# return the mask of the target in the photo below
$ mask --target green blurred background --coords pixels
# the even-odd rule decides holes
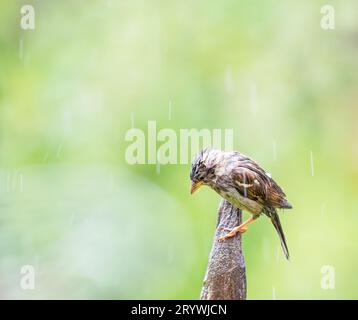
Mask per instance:
[[[183,128],[234,128],[235,148],[257,160],[283,188],[295,209],[280,214],[292,257],[290,262],[285,261],[274,229],[266,217],[259,219],[244,236],[243,244],[247,267],[248,299],[358,299],[357,265],[358,151],[358,4],[356,0],[328,1],[335,8],[335,30],[323,30],[320,25],[322,7],[327,1],[244,0],[202,1],[106,1],[22,1],[4,0],[0,7],[0,299],[70,298],[151,299],[198,299],[214,232],[219,196],[205,187],[193,197],[189,195],[189,165],[129,165],[125,160],[125,134],[132,126],[146,130],[148,120],[157,121],[157,128],[171,128],[177,132]],[[36,30],[24,30],[20,28],[21,8],[26,3],[35,7]],[[22,265],[34,265],[36,278],[36,290],[23,290],[20,285]],[[330,266],[334,273],[334,289],[324,288],[324,266]]]

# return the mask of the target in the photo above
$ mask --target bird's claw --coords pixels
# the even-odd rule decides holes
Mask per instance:
[[[229,238],[235,237],[234,236],[238,233],[242,233],[246,232],[248,228],[246,227],[241,227],[239,228],[230,229],[228,228],[224,228],[224,231],[228,231],[228,233],[226,235],[219,237],[218,241],[223,241]]]
[[[222,230],[227,231],[230,233],[233,233],[234,235],[239,232],[239,233],[243,233],[247,231],[248,229],[248,227],[241,227],[239,228],[232,228],[234,229],[229,228],[225,228]]]

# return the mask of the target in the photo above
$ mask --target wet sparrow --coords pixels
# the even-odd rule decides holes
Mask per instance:
[[[262,213],[270,218],[280,238],[282,249],[287,259],[289,259],[289,253],[281,223],[276,208],[292,209],[291,204],[287,201],[285,193],[281,189],[268,173],[263,170],[256,162],[249,158],[238,152],[224,152],[219,150],[209,149],[204,149],[193,161],[190,174],[190,178],[192,182],[191,189],[191,193],[194,193],[197,189],[203,185],[209,186],[230,203],[241,210],[246,210],[252,214],[252,217],[240,225],[228,231],[230,232],[218,240],[225,240],[235,236],[238,232],[242,233],[246,231],[249,224],[259,217]]]

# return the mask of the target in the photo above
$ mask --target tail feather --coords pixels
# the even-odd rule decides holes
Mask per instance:
[[[289,259],[289,252],[285,237],[280,221],[277,211],[273,208],[271,208],[267,211],[269,211],[271,220],[279,236],[281,244],[281,246],[285,255],[288,261]]]
[[[281,204],[280,208],[287,209],[291,209],[293,208],[291,204],[286,200],[288,199],[283,199],[282,203]]]

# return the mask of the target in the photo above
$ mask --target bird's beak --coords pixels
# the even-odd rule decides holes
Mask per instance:
[[[191,185],[191,189],[190,193],[192,194],[203,185],[203,182],[199,181],[200,182],[194,182],[192,181]]]

